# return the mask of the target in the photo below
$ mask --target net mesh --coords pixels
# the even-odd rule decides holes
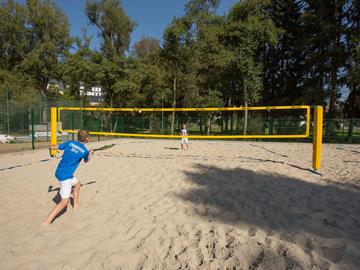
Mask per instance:
[[[226,111],[217,110],[211,111],[133,111],[129,112],[125,111],[101,111],[71,110],[61,109],[60,120],[63,130],[73,131],[80,129],[86,129],[92,132],[115,133],[144,134],[167,135],[178,135],[183,124],[185,124],[190,135],[208,135],[212,136],[227,135],[305,135],[308,121],[306,109],[303,108],[299,109],[277,109]]]

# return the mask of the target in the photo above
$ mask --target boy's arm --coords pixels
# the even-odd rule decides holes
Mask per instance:
[[[49,147],[49,151],[50,157],[55,157],[58,149],[58,145],[54,144],[56,145],[52,145]]]
[[[86,163],[90,161],[92,154],[93,156],[94,150],[92,149],[90,149],[88,154],[86,154],[88,155],[84,157],[84,162]]]
[[[49,148],[51,158],[52,157],[53,157],[57,154],[53,154],[52,151],[56,150],[58,152],[57,150],[65,150],[65,148],[67,144],[67,142],[63,143],[62,143],[58,145],[57,144],[51,145]]]
[[[49,149],[52,150],[64,150],[66,146],[68,143],[69,142],[65,142],[63,143],[62,143],[58,145],[57,144],[51,145]]]

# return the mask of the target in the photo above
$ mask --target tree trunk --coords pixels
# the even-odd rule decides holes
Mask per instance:
[[[247,108],[244,112],[244,124],[243,135],[246,135],[247,133],[248,117],[248,112]],[[248,105],[247,101],[245,99],[244,101],[244,106],[247,107]]]
[[[208,116],[207,118],[206,131],[206,135],[210,135],[211,125],[211,116]]]
[[[173,85],[173,108],[177,107],[176,106],[176,79],[174,76]],[[172,136],[174,133],[175,117],[175,111],[172,112],[171,130],[171,132]]]
[[[330,80],[329,99],[329,107],[328,116],[329,120],[326,125],[326,130],[325,134],[330,137],[332,132],[332,122],[331,120],[335,118],[336,108],[335,109],[336,95],[337,73],[337,68],[334,63],[334,59],[332,56],[332,64],[330,76],[331,76]]]
[[[229,130],[229,124],[230,112],[225,112],[225,118],[224,116],[225,126],[225,132],[227,133]],[[227,107],[230,107],[231,105],[231,96],[227,101]]]
[[[337,88],[337,78],[338,74],[337,74],[339,67],[339,53],[341,45],[340,44],[340,30],[336,31],[333,37],[332,45],[331,64],[330,78],[329,101],[329,105],[328,118],[330,118],[329,125],[327,124],[326,135],[330,136],[332,132],[331,119],[336,118],[336,110]],[[341,14],[338,14],[337,7],[334,3],[333,15],[336,22],[336,26],[339,30],[341,23]]]
[[[247,94],[246,81],[246,77],[244,76],[243,84],[244,98],[244,107],[248,108]],[[246,135],[247,131],[248,117],[248,111],[249,110],[245,109],[244,114],[244,124],[243,135]]]
[[[335,107],[336,97],[336,87],[337,67],[333,64],[332,68],[331,69],[330,89],[329,94],[329,118],[334,118],[336,109]]]
[[[109,112],[108,115],[107,119],[107,123],[106,127],[107,126],[109,131],[111,132],[113,130],[112,125],[112,112]],[[111,94],[110,97],[110,108],[113,108],[113,98]]]

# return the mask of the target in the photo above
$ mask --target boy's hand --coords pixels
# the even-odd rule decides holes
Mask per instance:
[[[93,156],[94,150],[93,149],[89,149],[89,152],[86,160],[85,158],[84,161],[86,163],[90,161],[92,154]]]
[[[58,145],[56,144],[54,145],[52,145],[48,148],[51,150],[57,150],[58,149]]]
[[[57,149],[58,151],[58,145],[51,145],[49,148],[49,153],[51,157],[56,157]],[[52,152],[55,151],[55,153]]]

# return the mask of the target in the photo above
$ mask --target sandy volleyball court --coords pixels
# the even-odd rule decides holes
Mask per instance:
[[[46,149],[29,152],[2,154],[0,160],[0,269],[227,269],[359,269],[360,261],[360,145],[324,145],[321,175],[315,174],[308,170],[311,166],[311,144],[293,143],[206,141],[191,141],[190,151],[181,151],[178,140],[149,140],[122,139],[111,141],[91,143],[90,148],[112,143],[116,144],[112,148],[97,152],[90,164],[81,164],[76,175],[83,184],[80,194],[80,209],[75,213],[71,207],[50,226],[46,228],[39,226],[55,203],[58,185],[53,176],[58,160],[47,161],[48,153]]]

